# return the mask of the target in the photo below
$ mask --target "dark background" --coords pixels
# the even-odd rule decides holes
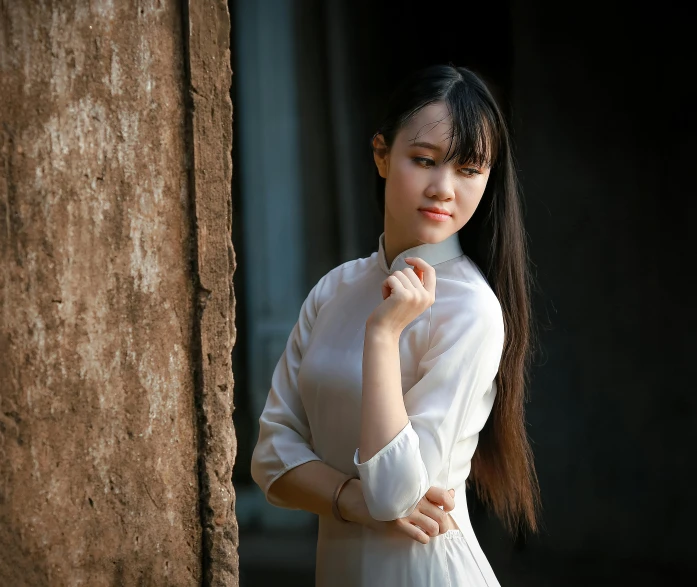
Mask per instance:
[[[533,274],[537,282],[534,299],[540,346],[534,362],[527,417],[543,498],[541,534],[514,540],[479,506],[473,503],[472,524],[503,586],[620,585],[694,585],[697,563],[694,534],[697,517],[692,483],[696,473],[694,247],[693,231],[697,143],[695,123],[695,26],[684,5],[660,3],[641,10],[638,4],[604,2],[564,3],[543,0],[477,2],[298,2],[294,4],[303,179],[309,220],[322,228],[303,232],[306,292],[327,270],[343,261],[375,251],[381,224],[374,201],[373,169],[368,143],[389,90],[409,71],[436,62],[472,67],[489,82],[509,118],[524,196]],[[253,523],[241,525],[241,585],[312,585],[312,549],[306,563],[268,564],[263,551],[315,540],[313,530],[274,530]],[[235,422],[240,443],[234,478],[238,490],[250,486],[249,465],[257,416],[245,394],[245,317],[239,312],[235,364]],[[255,242],[242,228],[244,156],[235,143],[235,249],[241,254]],[[364,188],[353,191],[348,205],[357,212],[351,249],[342,233],[346,200],[339,202],[346,171],[337,155],[352,157],[350,181]],[[235,278],[238,308],[244,308],[249,267],[241,263]],[[235,134],[245,125],[245,110],[235,107]],[[342,126],[337,108],[351,124]]]

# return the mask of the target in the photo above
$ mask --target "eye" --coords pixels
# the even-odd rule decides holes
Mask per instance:
[[[481,173],[478,169],[465,167],[466,168],[460,168],[459,171],[464,175],[467,177],[473,177],[476,175],[481,174]]]
[[[434,162],[432,159],[424,157],[414,157],[413,160],[415,163],[423,167],[428,167],[433,166]]]

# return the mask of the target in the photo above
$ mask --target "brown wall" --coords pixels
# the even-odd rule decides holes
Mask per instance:
[[[213,577],[216,558],[203,551],[199,498],[198,425],[206,410],[207,368],[201,358],[206,340],[221,343],[212,357],[230,414],[232,398],[229,352],[234,336],[230,282],[233,264],[229,242],[229,168],[224,160],[231,143],[229,130],[216,145],[221,162],[206,170],[222,186],[212,202],[195,202],[196,176],[191,166],[197,124],[191,122],[187,68],[189,56],[182,19],[189,18],[178,2],[59,2],[45,3],[0,1],[0,585],[197,585],[205,572]],[[230,260],[219,270],[223,277],[207,287],[206,298],[220,298],[216,326],[197,302],[206,254]],[[231,474],[235,443],[230,421],[208,423],[225,444],[216,471]],[[206,214],[223,219],[222,234],[208,238],[208,252],[201,253],[201,227],[206,225]],[[214,51],[222,62],[229,40],[229,21],[224,3],[216,2],[219,20],[213,23],[228,40]],[[235,522],[230,481],[218,484],[230,488],[222,510],[224,530]],[[221,121],[231,126],[230,102],[225,92],[215,94],[228,118]],[[229,66],[221,62],[217,85],[229,87]],[[204,510],[210,500],[211,484],[203,474]],[[195,220],[196,208],[209,207]]]

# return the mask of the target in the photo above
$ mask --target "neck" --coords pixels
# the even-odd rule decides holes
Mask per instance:
[[[412,244],[397,244],[397,241],[393,240],[386,232],[385,235],[385,255],[388,267],[390,266],[394,260],[399,254],[408,249],[416,246],[421,243],[415,242]]]
[[[384,245],[385,255],[388,267],[392,264],[393,261],[399,254],[408,249],[419,245],[423,243],[415,239],[406,237],[400,234],[399,230],[394,227],[390,221],[389,216],[386,214],[384,226]]]

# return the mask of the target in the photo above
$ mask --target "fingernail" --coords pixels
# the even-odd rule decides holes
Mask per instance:
[[[451,496],[454,496],[455,492],[454,489],[450,489],[449,492]]]

